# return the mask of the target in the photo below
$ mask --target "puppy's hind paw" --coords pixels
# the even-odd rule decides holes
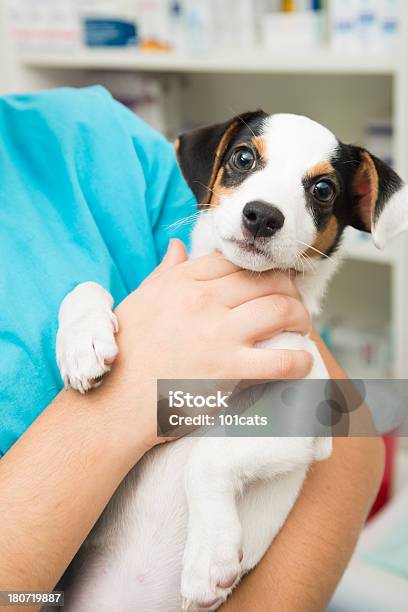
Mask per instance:
[[[181,588],[185,610],[191,611],[202,610],[216,610],[227,598],[242,576],[242,569],[241,530],[239,525],[230,524],[230,530],[226,529],[219,533],[214,532],[210,538],[206,540],[197,530],[191,529],[187,541],[183,564]]]

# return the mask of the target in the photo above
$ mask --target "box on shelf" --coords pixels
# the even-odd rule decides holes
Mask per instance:
[[[8,11],[11,34],[17,48],[25,52],[30,51],[48,51],[52,50],[69,51],[80,47],[81,38],[76,3],[68,0],[14,0],[8,3]]]
[[[227,48],[252,48],[257,45],[259,37],[258,34],[258,18],[263,15],[264,5],[256,0],[226,0],[219,3],[219,9],[215,8],[215,45]]]
[[[257,43],[256,29],[258,0],[198,0],[137,0],[136,20],[140,29],[140,48],[146,50],[171,50],[189,52],[201,52],[212,51],[221,47],[239,48],[253,46]]]
[[[330,0],[328,4],[329,10],[329,34],[332,46],[339,51],[349,51],[354,52],[363,50],[375,53],[394,51],[398,48],[399,35],[398,0]]]
[[[262,20],[261,33],[261,38],[263,46],[271,50],[282,49],[290,50],[291,47],[302,48],[311,48],[322,45],[326,40],[323,16],[321,11],[304,10],[295,12],[276,12],[265,14]]]
[[[77,0],[77,9],[82,31],[83,41],[86,46],[93,47],[118,47],[133,46],[137,45],[138,31],[135,18],[134,3],[129,0]]]
[[[170,26],[171,22],[170,15],[170,11],[171,3],[165,0],[135,0],[134,4],[135,8],[135,12],[140,34],[140,48],[146,50],[169,51],[171,48],[171,37]]]

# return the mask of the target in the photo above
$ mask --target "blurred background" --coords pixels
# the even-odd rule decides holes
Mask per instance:
[[[242,111],[261,107],[270,112],[290,112],[304,114],[326,125],[344,141],[365,146],[408,178],[408,2],[399,0],[0,0],[0,94],[65,86],[105,85],[116,97],[169,138],[198,125],[223,120]],[[384,251],[376,251],[369,236],[351,230],[346,239],[346,257],[342,270],[330,287],[323,313],[317,322],[319,331],[347,373],[356,378],[408,378],[408,240],[404,236]],[[382,535],[364,545],[338,594],[333,610],[408,610],[408,525],[403,538],[397,529],[401,508],[408,509],[408,495],[402,495],[408,463],[403,440],[395,451],[395,439],[388,439],[387,471],[377,508],[393,499],[383,512]],[[367,552],[371,564],[361,560]]]

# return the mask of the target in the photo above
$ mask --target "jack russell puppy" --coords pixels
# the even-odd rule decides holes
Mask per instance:
[[[67,609],[71,612],[176,612],[180,610],[217,609],[227,598],[242,576],[258,563],[280,530],[300,491],[310,463],[330,456],[332,438],[194,438],[187,438],[153,449],[126,477],[83,546],[73,566],[74,579],[67,593]],[[312,315],[317,312],[328,282],[338,267],[342,234],[347,225],[372,233],[375,244],[382,249],[387,241],[408,227],[408,188],[391,168],[362,148],[341,143],[329,130],[304,116],[248,112],[222,124],[206,127],[181,136],[176,145],[180,167],[202,210],[191,239],[193,258],[218,250],[239,267],[259,272],[273,269],[298,271],[295,282]],[[79,285],[64,300],[60,308],[56,358],[65,384],[83,392],[100,383],[100,377],[108,371],[117,352],[115,337],[117,327],[112,298],[103,288],[92,282]],[[305,349],[314,355],[314,366],[309,378],[324,379],[329,375],[313,341],[296,333],[285,333],[261,345],[272,348]]]

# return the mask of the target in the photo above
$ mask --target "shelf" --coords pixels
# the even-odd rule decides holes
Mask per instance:
[[[211,52],[203,54],[196,53],[184,54],[172,52],[143,52],[133,49],[118,50],[93,49],[68,52],[50,52],[20,53],[20,59],[23,65],[34,68],[130,70],[151,72],[186,73],[264,73],[355,74],[392,75],[397,71],[398,59],[392,56],[356,55],[339,54],[326,48],[285,52],[278,50],[274,55],[272,51],[260,48],[251,51],[235,50],[221,50],[217,53]]]

